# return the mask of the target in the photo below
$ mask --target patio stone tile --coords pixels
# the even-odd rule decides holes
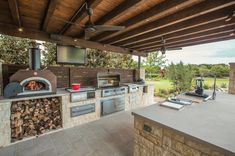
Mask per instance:
[[[0,148],[0,156],[16,156],[16,154],[17,146],[15,145],[11,145],[13,146],[9,146],[4,148]]]
[[[55,148],[50,148],[52,149],[48,149],[44,151],[37,153],[37,156],[56,156],[56,152]]]
[[[17,151],[20,152],[21,151],[32,147],[32,149],[35,145],[35,142],[37,138],[36,139],[32,139],[18,143],[15,144],[16,147],[17,145]]]
[[[52,133],[51,138],[53,143],[56,150],[56,153],[57,155],[66,153],[72,150],[71,143],[70,143],[68,138],[66,137],[65,132],[61,131],[54,133]]]
[[[54,148],[54,144],[53,144],[50,136],[46,135],[42,136],[41,136],[35,139],[35,146],[37,146],[37,153],[41,153],[50,149],[53,149]]]
[[[87,142],[86,142],[82,139],[81,139],[76,142],[74,142],[72,146],[74,151],[76,151],[77,155],[79,155],[84,156],[89,154],[92,153],[92,148],[88,146]]]
[[[133,134],[133,117],[130,112],[122,112],[103,117],[99,120],[67,129],[44,135],[37,138],[25,141],[0,149],[0,156],[131,156],[133,152],[133,141],[134,143]]]

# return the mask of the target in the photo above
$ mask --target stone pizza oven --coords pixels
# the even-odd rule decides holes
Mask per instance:
[[[39,47],[29,48],[29,69],[21,70],[18,71],[10,77],[10,83],[14,83],[15,82],[19,84],[21,88],[21,92],[16,95],[18,96],[26,96],[51,94],[56,93],[57,83],[57,79],[55,75],[49,70],[42,70],[41,67],[41,56]],[[9,91],[10,92],[12,88],[10,88]],[[8,93],[7,89],[6,92]]]
[[[23,92],[21,93],[18,94],[20,95],[27,95],[42,94],[46,94],[55,93],[56,91],[56,77],[51,71],[47,70],[36,70],[38,71],[32,70],[20,70],[18,71],[10,77],[10,82],[19,82],[20,84],[23,88]]]

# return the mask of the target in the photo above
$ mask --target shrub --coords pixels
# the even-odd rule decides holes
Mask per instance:
[[[180,92],[185,91],[190,89],[192,85],[192,81],[194,76],[190,66],[188,65],[184,65],[183,62],[178,63],[180,64],[175,64],[171,63],[171,64],[168,68],[168,77],[170,81],[171,81],[173,85],[175,90],[180,93]]]
[[[165,98],[169,97],[174,96],[176,92],[175,91],[174,89],[161,89],[157,90],[154,94],[154,96],[157,96]]]
[[[227,88],[227,83],[222,83],[221,86],[221,88]]]
[[[203,87],[205,88],[203,89],[209,89],[210,88],[209,84],[207,84],[205,83]]]

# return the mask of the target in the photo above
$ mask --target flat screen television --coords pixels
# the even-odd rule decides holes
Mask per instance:
[[[81,48],[73,46],[67,46],[61,45],[57,45],[57,63],[60,64],[78,64],[82,65],[86,64],[86,56],[87,58],[86,52],[86,48]]]

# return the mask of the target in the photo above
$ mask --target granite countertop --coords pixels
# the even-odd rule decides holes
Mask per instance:
[[[32,99],[44,98],[49,97],[53,97],[62,96],[70,93],[65,90],[66,89],[60,88],[62,89],[57,89],[57,92],[54,94],[42,95],[28,96],[24,97],[8,98],[4,98],[2,95],[0,98],[0,103],[10,102],[15,101],[23,100]]]
[[[24,97],[9,98],[5,98],[2,96],[0,96],[0,103],[3,103],[8,102],[21,100],[32,99],[43,98],[47,97],[60,96],[67,95],[71,93],[67,91],[66,92],[65,88],[57,88],[57,92],[55,94],[41,95],[32,96]],[[151,84],[138,84],[138,86],[149,86],[153,84]],[[100,88],[92,87],[96,89],[94,90],[100,90],[103,88]],[[89,87],[91,87],[90,85]]]
[[[209,100],[209,101],[184,107],[183,109],[179,111],[165,107],[163,107],[158,104],[153,105],[143,108],[138,109],[133,112],[133,116],[134,115],[140,116],[165,126],[181,132],[191,136],[198,139],[214,145],[218,147],[222,148],[235,154],[235,95],[224,93],[217,93],[216,100]]]

